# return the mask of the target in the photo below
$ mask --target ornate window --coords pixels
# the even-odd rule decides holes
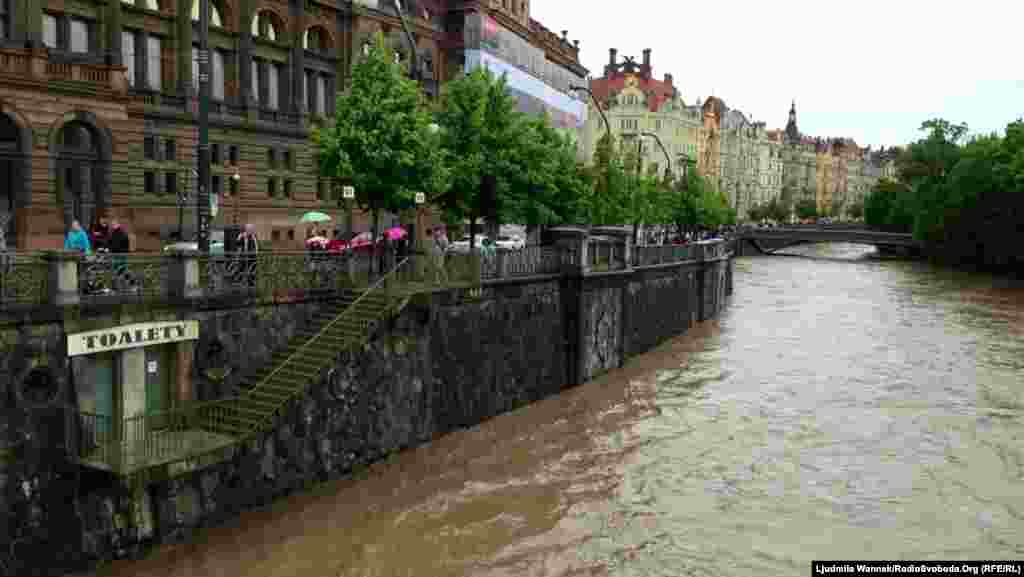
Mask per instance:
[[[210,25],[213,26],[223,28],[223,21],[220,9],[213,0],[210,0],[209,8],[210,10]],[[191,18],[193,22],[199,22],[200,12],[199,0],[193,0],[191,12]]]
[[[272,12],[264,10],[254,15],[251,24],[251,32],[253,37],[263,38],[272,41],[278,41],[283,27]]]

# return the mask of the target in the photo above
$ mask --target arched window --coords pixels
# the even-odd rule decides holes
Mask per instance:
[[[154,11],[159,11],[159,5],[157,0],[121,0],[123,4],[125,4],[139,7]],[[196,12],[198,18],[198,8],[196,8]]]
[[[318,26],[314,26],[307,29],[303,35],[303,48],[312,52],[323,53],[328,51],[330,40],[325,30]]]
[[[223,21],[220,9],[213,0],[210,0],[210,25],[223,28]],[[199,21],[200,12],[199,5],[199,0],[193,0],[191,15],[192,21],[197,22]]]
[[[263,10],[254,15],[251,24],[251,32],[254,37],[264,38],[273,41],[277,41],[280,35],[281,30],[281,26],[272,12]]]

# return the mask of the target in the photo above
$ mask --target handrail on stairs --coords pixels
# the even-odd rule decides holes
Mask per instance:
[[[393,267],[379,279],[370,286],[341,312],[322,327],[318,333],[306,341],[281,362],[268,374],[259,381],[251,390],[257,390],[260,384],[270,381],[276,374],[294,358],[304,352],[322,336],[328,332],[338,321],[346,316],[350,311],[366,297],[379,288],[381,284],[388,282],[396,273],[402,267],[410,260],[406,257]],[[250,431],[245,437],[252,434],[256,431]]]

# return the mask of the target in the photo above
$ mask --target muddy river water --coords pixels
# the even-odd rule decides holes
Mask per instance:
[[[706,323],[598,380],[375,465],[354,479],[336,482],[246,514],[228,526],[198,531],[192,544],[162,547],[143,560],[115,562],[100,575],[221,577],[672,576],[808,575],[811,559],[1024,559],[1024,285],[985,275],[949,272],[921,263],[870,260],[863,246],[826,245],[792,250],[811,257],[757,257],[736,260],[733,298],[719,321]]]

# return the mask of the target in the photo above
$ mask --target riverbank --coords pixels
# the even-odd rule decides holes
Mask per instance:
[[[543,574],[547,577],[803,575],[812,559],[891,558],[1016,559],[1021,546],[1019,495],[1024,492],[1020,442],[1024,404],[1024,285],[1001,286],[993,276],[954,273],[917,261],[863,262],[864,246],[803,246],[829,259],[742,258],[735,262],[735,293],[719,320],[703,323],[589,382],[371,466],[365,479],[339,482],[320,496],[298,495],[281,500],[281,506],[243,516],[241,522],[199,532],[195,544],[163,547],[143,561],[116,561],[102,577],[215,577],[225,575],[272,577],[506,577]]]

